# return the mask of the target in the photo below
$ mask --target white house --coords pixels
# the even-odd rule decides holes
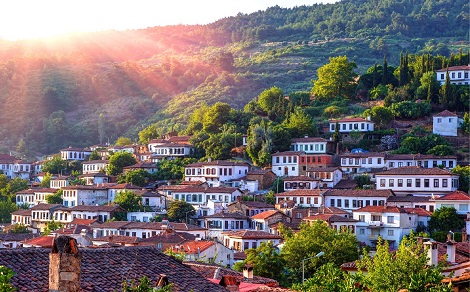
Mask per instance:
[[[90,206],[82,205],[73,207],[69,208],[69,211],[71,215],[71,221],[76,218],[81,219],[95,219],[101,222],[105,222],[111,219],[115,216],[115,213],[121,211],[125,211],[117,205]]]
[[[348,173],[359,173],[370,172],[374,169],[383,169],[386,165],[385,159],[386,155],[385,153],[377,152],[361,152],[359,153],[345,153],[341,155],[341,168],[343,172]]]
[[[302,151],[286,151],[284,152],[279,152],[272,154],[272,171],[278,176],[299,176],[299,166],[300,156],[306,153]]]
[[[40,188],[38,189],[34,189],[34,205],[45,203],[47,203],[46,198],[47,196],[52,195],[58,190],[51,188]]]
[[[85,185],[100,185],[107,184],[111,181],[110,176],[107,175],[103,173],[90,173],[88,174],[84,174],[77,177],[85,181]]]
[[[358,220],[351,218],[335,214],[315,214],[301,219],[305,222],[309,224],[316,221],[324,221],[329,227],[338,231],[339,232],[344,231],[348,231],[355,234],[357,229],[356,227]]]
[[[68,209],[63,206],[64,205],[58,204],[41,204],[33,206],[30,210],[31,210],[31,227],[39,229],[42,232],[46,226],[46,223],[50,221],[54,218],[53,213],[59,209]]]
[[[433,134],[438,134],[444,136],[457,136],[457,132],[459,125],[459,119],[457,115],[447,110],[444,110],[444,111],[437,114],[433,116]]]
[[[152,158],[160,158],[157,160],[165,159],[181,157],[187,157],[191,155],[193,151],[194,146],[189,143],[190,136],[175,136],[168,139],[169,140],[159,139],[154,139],[148,142],[148,150],[151,154]]]
[[[403,208],[388,206],[367,206],[353,211],[353,218],[359,221],[357,224],[357,230],[356,234],[358,241],[366,243],[368,245],[375,246],[378,240],[379,236],[384,240],[389,241],[390,248],[396,249],[403,236],[407,235],[418,226],[418,215],[414,213],[409,213]]]
[[[295,138],[291,139],[291,149],[294,151],[302,151],[308,154],[315,154],[331,152],[333,149],[333,142],[329,140],[323,138],[317,137],[309,137],[307,136],[303,138]]]
[[[16,160],[13,165],[12,176],[12,178],[16,178],[17,177],[25,180],[29,180],[32,169],[31,167],[31,163],[28,162],[23,160]]]
[[[138,194],[142,199],[142,205],[145,206],[149,206],[153,208],[160,209],[164,209],[166,206],[166,197],[163,195],[156,192],[148,191],[146,191],[142,193],[137,192]]]
[[[284,187],[284,191],[290,191],[300,189],[306,189],[306,190],[318,188],[319,179],[312,178],[308,176],[293,176],[291,177],[286,177],[283,181]]]
[[[102,205],[108,203],[108,187],[92,186],[74,185],[76,186],[70,186],[63,188],[63,192],[62,197],[64,206],[68,207],[72,207],[80,205]]]
[[[462,191],[457,190],[457,191],[452,192],[440,197],[434,199],[434,200],[436,204],[436,210],[441,208],[442,207],[453,207],[457,210],[457,214],[464,216],[470,211],[469,205],[470,205],[470,195]]]
[[[220,212],[208,216],[204,216],[203,227],[208,228],[208,238],[218,238],[220,241],[224,238],[220,235],[224,232],[234,230],[243,230],[249,228],[249,217],[240,213],[236,212]]]
[[[32,211],[30,209],[24,210],[25,209],[20,209],[13,212],[12,211],[11,218],[11,224],[22,224],[26,226],[30,226],[31,224]]]
[[[107,197],[108,203],[114,202],[115,199],[117,194],[121,192],[128,191],[135,192],[141,190],[141,188],[132,184],[124,183],[119,184],[103,185],[104,188],[107,188]]]
[[[449,170],[453,168],[457,165],[457,156],[438,156],[434,155],[412,154],[386,154],[386,169],[399,168],[405,166],[417,166],[427,168],[431,168],[441,166]]]
[[[426,210],[432,213],[436,208],[436,201],[432,198],[436,197],[426,196],[412,196],[408,195],[406,196],[393,196],[388,198],[387,203],[388,206],[394,206],[407,209],[408,208],[418,208]]]
[[[335,132],[336,128],[337,123],[339,127],[339,131],[341,134],[345,133],[349,133],[355,131],[361,132],[365,132],[374,131],[374,123],[369,120],[371,119],[366,119],[358,117],[354,117],[356,118],[347,118],[336,120],[330,120],[329,123],[329,132]]]
[[[318,189],[314,189],[312,190],[294,190],[275,194],[277,204],[281,203],[281,201],[285,202],[286,201],[292,201],[300,206],[305,207],[320,207],[323,203],[323,197],[322,192],[326,191]]]
[[[244,162],[222,161],[218,160],[216,161],[200,162],[187,165],[185,168],[185,181],[197,181],[206,182],[210,186],[216,186],[214,187],[222,186],[225,182],[240,178],[245,176],[250,169],[250,165]]]
[[[82,163],[82,173],[85,174],[90,174],[102,172],[106,172],[109,162],[108,160],[93,160],[89,161],[86,161]]]
[[[225,187],[209,187],[207,188],[195,186],[189,186],[182,189],[174,190],[169,197],[169,199],[174,200],[182,200],[196,206],[203,205],[207,205],[210,200],[216,200],[225,203],[225,205],[235,201],[242,195],[241,191],[237,188]]]
[[[71,177],[65,176],[58,176],[60,177],[55,177],[51,178],[50,183],[50,188],[58,190],[59,189],[69,186],[69,178]]]
[[[61,159],[63,160],[67,160],[71,161],[72,160],[85,161],[87,158],[92,152],[90,149],[87,149],[70,147],[69,148],[63,149],[60,150]]]
[[[176,253],[182,253],[184,256],[186,261],[195,262],[201,261],[212,262],[219,265],[224,266],[233,266],[234,250],[226,247],[221,243],[216,241],[192,240],[194,241],[186,241],[183,243],[173,246],[172,251]]]
[[[273,210],[270,210],[251,216],[252,221],[251,228],[257,230],[261,230],[273,234],[277,234],[272,227],[276,226],[280,223],[286,224],[287,223],[291,223],[292,219],[287,215],[281,211],[277,209]]]
[[[131,170],[135,170],[134,171],[138,170],[142,170],[147,172],[150,174],[156,173],[158,169],[158,168],[155,163],[153,163],[139,162],[139,163],[129,166],[123,167],[123,172],[125,173]]]
[[[454,66],[437,70],[436,71],[437,79],[441,84],[442,86],[446,81],[446,77],[448,71],[450,82],[451,84],[462,85],[469,85],[470,83],[470,75],[469,77],[470,69],[470,65],[465,65],[461,66]]]
[[[231,231],[223,233],[223,241],[225,246],[232,249],[239,251],[244,251],[251,248],[256,248],[263,242],[267,242],[271,241],[275,245],[279,244],[283,237],[276,235],[272,234],[268,232],[256,230],[241,230],[239,231]]]
[[[26,189],[28,190],[23,190],[16,193],[16,204],[19,205],[27,205],[29,209],[32,206],[36,205],[35,200],[35,190],[31,189]]]
[[[326,207],[337,207],[349,212],[368,206],[384,206],[390,196],[391,197],[395,195],[391,190],[372,190],[356,189],[352,190],[348,189],[330,189],[323,194],[324,199]]]
[[[319,180],[319,187],[322,188],[332,188],[338,183],[342,180],[342,171],[337,167],[314,167],[307,169],[307,176],[317,180]]]
[[[376,180],[376,190],[385,190],[389,189],[398,195],[406,195],[410,194],[419,195],[442,195],[457,190],[460,176],[439,168],[431,168],[413,167],[408,167],[396,168],[381,172],[375,174]]]

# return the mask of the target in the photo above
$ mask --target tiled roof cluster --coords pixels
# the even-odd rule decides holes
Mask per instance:
[[[27,233],[0,233],[0,242],[13,241],[18,241],[18,242],[27,240],[39,237],[39,234]]]
[[[417,166],[403,166],[405,167],[395,168],[389,169],[389,170],[377,173],[377,175],[457,175],[445,170],[436,167],[434,168],[425,168]]]
[[[197,272],[184,265],[177,260],[164,254],[153,247],[125,247],[121,248],[101,249],[79,249],[82,255],[81,270],[81,285],[82,291],[101,291],[105,292],[120,291],[122,283],[133,279],[137,280],[144,276],[148,277],[152,283],[156,283],[160,278],[162,274],[166,275],[170,284],[173,284],[172,291],[192,291],[196,292],[219,291],[227,291],[226,289],[205,279]],[[48,282],[49,257],[50,249],[35,248],[31,249],[0,250],[0,264],[8,267],[16,273],[11,280],[12,285],[17,287],[19,291],[27,291],[44,292],[49,291]]]
[[[440,197],[435,199],[437,201],[444,201],[448,200],[457,201],[469,201],[470,199],[470,195],[462,191],[458,190],[453,192],[452,192]]]
[[[390,190],[376,190],[354,189],[330,189],[324,193],[324,196],[333,196],[354,197],[386,197],[386,198],[394,196],[394,193]]]

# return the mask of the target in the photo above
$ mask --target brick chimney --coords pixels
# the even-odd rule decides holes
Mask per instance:
[[[234,292],[239,292],[239,283],[234,276],[230,276],[227,275],[223,276],[219,284],[220,285],[224,287],[228,290]]]
[[[67,236],[60,236],[54,239],[52,250],[49,256],[50,261],[49,266],[49,292],[65,292],[80,291],[81,261],[81,256],[79,252],[77,243],[75,239]]]

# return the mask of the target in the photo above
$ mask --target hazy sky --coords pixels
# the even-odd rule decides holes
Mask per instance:
[[[310,5],[316,3],[333,3],[339,1],[331,0],[239,0],[232,1],[216,0],[130,0],[126,1],[120,0],[6,0],[0,2],[0,38],[13,40],[18,39],[48,36],[66,33],[115,29],[119,30],[143,28],[162,25],[183,24],[206,24],[227,16],[233,16],[240,12],[247,13],[265,9],[272,6],[291,7],[302,5]]]

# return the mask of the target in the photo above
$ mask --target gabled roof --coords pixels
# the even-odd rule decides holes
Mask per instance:
[[[83,225],[88,226],[98,221],[96,220],[98,219],[90,219],[74,218],[72,222],[71,222],[68,224],[75,225]]]
[[[334,123],[339,122],[337,123],[346,122],[367,122],[372,123],[372,122],[363,118],[357,117],[354,117],[350,118],[346,118],[334,120],[329,120],[329,123]]]
[[[85,161],[81,164],[108,164],[109,162],[109,160],[88,160],[90,161]]]
[[[194,241],[187,241],[179,245],[179,248],[175,248],[177,247],[175,246],[171,249],[175,252],[183,252],[186,254],[197,254],[200,252],[202,252],[207,249],[214,245],[215,245],[214,241],[205,241],[199,240],[201,241],[192,240]]]
[[[332,142],[328,140],[320,137],[304,137],[302,138],[293,138],[291,139],[291,143],[296,143],[313,142]]]
[[[409,213],[403,208],[402,208],[394,206],[367,206],[363,207],[352,212],[361,212],[380,213]]]
[[[434,168],[425,168],[417,166],[403,166],[405,167],[395,168],[385,171],[377,173],[375,174],[378,175],[457,175],[445,170],[436,167]]]
[[[303,219],[305,221],[314,221],[318,220],[325,221],[330,223],[339,222],[359,222],[358,220],[351,218],[349,218],[342,216],[334,214],[318,214],[316,215],[310,216]]]
[[[237,231],[233,231],[225,232],[223,234],[233,238],[248,239],[282,239],[282,237],[277,235],[272,234],[264,231],[254,230],[241,230]]]
[[[375,190],[355,189],[330,189],[324,193],[324,196],[334,196],[355,197],[385,197],[387,198],[395,195],[394,194],[391,190]]]
[[[217,213],[210,215],[204,216],[205,219],[216,218],[229,218],[246,220],[250,217],[237,212],[219,212],[221,213]]]
[[[113,235],[107,235],[109,236],[104,236],[96,238],[93,239],[93,241],[107,242],[111,243],[124,244],[138,244],[141,240],[141,238],[134,236]]]
[[[35,247],[52,248],[54,237],[52,236],[40,236],[42,237],[31,238],[33,239],[28,239],[22,242],[25,244],[31,245]]]
[[[275,207],[274,205],[268,204],[264,202],[254,201],[242,201],[240,202],[233,202],[228,205],[229,206],[236,204],[244,205],[249,208],[253,208],[264,209],[268,208],[270,209],[274,209]]]
[[[195,240],[196,236],[192,234],[184,232],[175,232],[170,231],[166,232],[163,232],[151,237],[147,238],[141,240],[141,242],[150,243],[164,243],[179,244],[185,241],[190,240]]]
[[[19,242],[32,239],[36,237],[39,237],[39,234],[27,233],[0,233],[0,242],[13,242],[11,241]]]
[[[279,210],[275,209],[276,210],[268,210],[254,215],[250,217],[253,219],[259,219],[264,220],[278,213],[283,215],[284,216],[288,216]]]
[[[447,70],[452,71],[469,70],[470,70],[470,66],[466,65],[461,65],[463,66],[453,66],[446,68],[444,68],[436,70],[436,72],[446,72]]]
[[[198,162],[190,164],[189,164],[185,167],[193,167],[212,166],[244,166],[248,167],[250,166],[248,163],[244,162],[240,162],[221,160],[216,160],[214,161],[202,162]]]
[[[470,199],[470,195],[462,191],[458,190],[455,190],[457,191],[452,192],[438,198],[435,198],[436,201],[445,201],[449,200],[460,201],[469,201]]]
[[[458,115],[447,110],[445,110],[437,114],[433,115],[433,117],[454,117],[458,116]]]
[[[142,188],[135,185],[127,183],[123,183],[119,184],[116,184],[112,186],[109,186],[109,189],[139,189],[139,190]]]
[[[432,212],[427,211],[426,209],[420,208],[404,208],[408,213],[413,214],[417,214],[418,216],[429,217],[432,215]]]
[[[30,209],[24,210],[26,209],[20,209],[18,210],[17,210],[13,212],[12,211],[12,215],[27,216],[31,216],[32,214]]]
[[[286,151],[282,152],[277,152],[271,155],[274,156],[296,156],[296,155],[298,156],[306,153],[303,151]]]
[[[31,208],[30,210],[51,210],[63,207],[64,209],[65,207],[63,205],[59,204],[46,204],[42,203],[37,205],[36,205]]]
[[[320,196],[320,194],[324,192],[324,190],[316,189],[309,189],[311,190],[304,189],[306,190],[298,189],[300,190],[295,190],[283,192],[281,193],[275,194],[276,197],[282,197],[305,196]]]
[[[81,287],[83,291],[98,291],[109,292],[121,290],[121,286],[124,281],[133,279],[137,280],[146,275],[152,283],[157,283],[162,274],[166,275],[170,284],[173,284],[172,291],[188,291],[201,292],[212,291],[217,292],[228,291],[223,287],[212,283],[199,274],[172,257],[166,255],[153,247],[123,247],[119,248],[92,249],[88,248],[79,249],[82,256],[81,267]],[[4,265],[16,272],[10,283],[21,291],[49,292],[48,280],[49,260],[50,249],[32,248],[0,250],[0,265]]]

